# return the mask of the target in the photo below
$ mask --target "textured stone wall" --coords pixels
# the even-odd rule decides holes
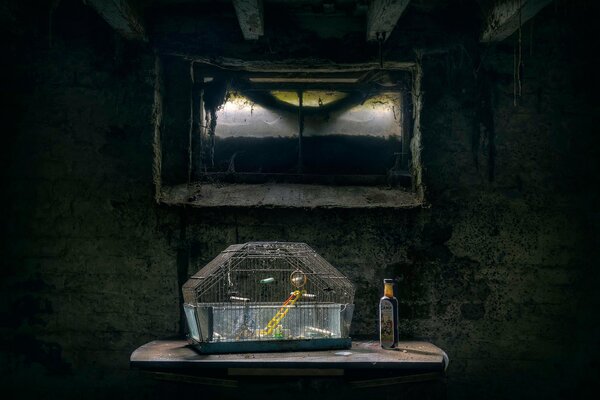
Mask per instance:
[[[523,28],[533,40],[524,42],[523,95],[517,107],[513,106],[513,40],[484,51],[481,66],[459,45],[447,54],[423,54],[422,171],[429,206],[415,210],[187,209],[155,205],[152,166],[154,56],[149,47],[121,42],[91,10],[76,2],[65,1],[56,9],[52,45],[48,42],[46,11],[22,17],[27,31],[11,34],[5,44],[11,57],[2,61],[3,79],[4,160],[2,209],[1,374],[4,386],[45,397],[125,395],[129,397],[152,397],[154,384],[128,371],[128,356],[139,344],[180,331],[179,284],[230,244],[254,240],[305,241],[351,278],[357,287],[353,336],[376,336],[376,308],[384,276],[398,279],[402,337],[427,339],[447,350],[450,357],[448,388],[451,398],[566,397],[583,392],[597,374],[598,336],[598,275],[594,263],[598,226],[598,162],[596,69],[586,53],[587,39],[598,32],[589,19],[590,10],[580,7],[550,7]],[[474,66],[488,79],[490,107],[482,106]]]
[[[3,56],[2,103],[11,107],[1,115],[11,129],[4,129],[2,225],[1,357],[0,364],[3,386],[8,392],[12,385],[27,393],[55,398],[84,389],[91,394],[99,387],[105,387],[99,395],[113,384],[106,376],[128,369],[128,353],[145,341],[177,332],[179,316],[176,258],[178,214],[154,207],[152,178],[152,123],[154,59],[151,51],[120,42],[91,9],[78,2],[64,2],[54,13],[53,43],[50,47],[47,32],[47,10],[40,6],[39,14],[17,15],[22,34],[9,37],[9,55]],[[97,371],[93,379],[86,377],[87,371]]]

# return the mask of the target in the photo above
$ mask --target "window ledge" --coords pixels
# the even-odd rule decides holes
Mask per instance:
[[[352,186],[333,186],[298,184],[267,183],[261,184],[236,184],[213,183],[209,184],[180,185],[169,187],[163,187],[161,193],[161,203],[169,205],[187,205],[195,207],[270,207],[293,208],[393,208],[408,209],[422,206],[423,202],[416,193],[405,191],[401,189],[394,189],[378,187]]]

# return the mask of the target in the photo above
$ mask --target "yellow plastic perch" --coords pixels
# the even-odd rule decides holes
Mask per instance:
[[[268,336],[272,334],[274,330],[288,313],[290,307],[294,305],[302,296],[305,291],[295,290],[285,302],[274,316],[268,323],[265,329],[260,330],[260,336]]]

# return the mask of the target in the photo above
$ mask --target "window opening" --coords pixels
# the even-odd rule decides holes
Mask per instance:
[[[206,121],[203,131],[201,181],[223,181],[241,183],[279,182],[352,185],[386,185],[410,182],[410,174],[406,172],[404,181],[398,179],[399,170],[406,171],[408,164],[403,156],[407,152],[404,108],[401,86],[392,84],[388,78],[385,85],[362,85],[357,78],[329,78],[314,82],[301,78],[225,78],[204,74],[204,102]],[[394,175],[393,183],[389,174]]]
[[[179,57],[159,58],[155,86],[154,178],[157,183],[157,199],[166,204],[188,204],[201,207],[239,206],[376,208],[380,207],[411,208],[422,204],[423,198],[420,163],[420,69],[418,64],[398,65],[397,69],[382,70],[352,65],[344,66],[344,71],[332,72],[329,66],[311,69],[277,70],[276,66],[250,71],[234,66],[213,66],[198,61],[190,62]]]

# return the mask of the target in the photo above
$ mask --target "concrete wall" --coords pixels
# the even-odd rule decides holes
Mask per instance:
[[[583,393],[597,374],[598,299],[593,296],[599,283],[593,255],[598,247],[598,161],[596,70],[586,52],[586,39],[597,32],[584,5],[550,7],[523,28],[534,40],[524,45],[523,95],[517,107],[513,106],[513,40],[485,51],[481,71],[486,71],[492,107],[482,107],[472,63],[460,46],[446,55],[423,55],[423,87],[422,142],[423,178],[430,207],[408,211],[356,210],[179,209],[155,205],[152,178],[152,124],[154,57],[149,47],[121,42],[93,12],[78,2],[64,2],[57,8],[50,46],[45,10],[19,17],[25,29],[4,35],[7,58],[2,61],[4,122],[2,224],[1,378],[6,389],[43,397],[155,396],[155,384],[128,370],[128,356],[139,344],[179,332],[179,284],[228,245],[253,240],[305,241],[351,278],[357,287],[356,310],[352,331],[355,336],[376,336],[376,307],[383,277],[398,278],[402,337],[429,340],[445,349],[451,358],[448,385],[450,398],[569,397]]]
[[[55,12],[52,45],[48,41],[47,9],[40,7],[39,14],[16,15],[22,34],[5,37],[8,52],[2,59],[3,79],[2,89],[3,121],[8,121],[8,129],[3,129],[2,269],[1,334],[2,340],[1,373],[4,387],[51,398],[84,389],[92,395],[100,385],[105,396],[107,387],[117,384],[105,376],[127,379],[113,372],[128,370],[128,352],[144,341],[177,332],[179,310],[176,260],[178,213],[157,208],[153,201],[152,160],[153,55],[149,50],[117,42],[110,30],[91,9],[78,2],[64,2]],[[85,374],[95,370],[93,381]]]

